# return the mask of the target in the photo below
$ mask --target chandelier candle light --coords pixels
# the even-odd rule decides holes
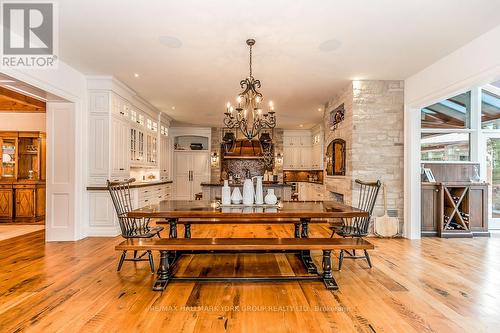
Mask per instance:
[[[255,39],[249,39],[245,42],[249,47],[249,76],[245,79],[240,81],[240,85],[243,90],[237,97],[237,107],[234,108],[229,101],[226,106],[226,110],[224,120],[224,125],[230,129],[239,129],[249,141],[258,135],[262,129],[273,129],[276,125],[276,119],[272,100],[268,104],[267,114],[263,112],[262,106],[263,96],[257,89],[261,89],[261,82],[253,77],[252,72],[252,47],[255,43]]]

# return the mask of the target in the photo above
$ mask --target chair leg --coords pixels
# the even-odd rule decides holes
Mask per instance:
[[[157,234],[158,238],[162,239],[161,238],[160,232],[159,231]]]
[[[372,265],[371,260],[367,251],[368,250],[364,250],[364,253],[367,261],[370,268],[372,268]]]
[[[137,258],[137,252],[139,251],[135,250],[134,251],[134,258]]]
[[[357,250],[353,249],[353,253],[352,256],[356,256],[356,251]]]
[[[339,260],[339,264],[338,269],[340,271],[342,266],[344,255],[344,250],[340,250]]]
[[[153,256],[151,251],[147,251],[148,253],[149,258],[149,262],[152,274],[154,274],[154,265]]]
[[[333,238],[335,234],[335,232],[336,231],[332,230],[332,234],[331,234],[330,238]]]
[[[126,252],[128,251],[124,250],[126,251],[123,251],[120,259],[118,265],[117,271],[120,271],[126,256]]]

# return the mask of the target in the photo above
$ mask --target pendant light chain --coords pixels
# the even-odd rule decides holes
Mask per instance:
[[[250,48],[249,53],[249,58],[250,56],[249,60],[250,76],[251,78],[252,76],[252,45],[250,45],[249,48]]]

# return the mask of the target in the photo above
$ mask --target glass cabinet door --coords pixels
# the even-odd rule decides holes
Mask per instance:
[[[2,164],[2,170],[1,168],[2,173],[0,176],[4,178],[16,178],[17,148],[17,143],[15,138],[2,138],[0,142],[1,142]]]
[[[130,131],[130,160],[134,162],[135,161],[137,160],[137,155],[136,157],[137,151],[137,131],[135,128],[131,128]]]

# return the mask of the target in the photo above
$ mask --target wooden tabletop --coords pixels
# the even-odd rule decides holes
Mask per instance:
[[[328,201],[306,202],[288,201],[282,202],[282,209],[270,208],[256,208],[252,207],[238,208],[218,207],[215,202],[198,200],[196,201],[174,200],[165,200],[157,204],[149,205],[132,211],[128,213],[128,217],[167,218],[255,218],[339,218],[368,217],[368,212],[333,201]]]

